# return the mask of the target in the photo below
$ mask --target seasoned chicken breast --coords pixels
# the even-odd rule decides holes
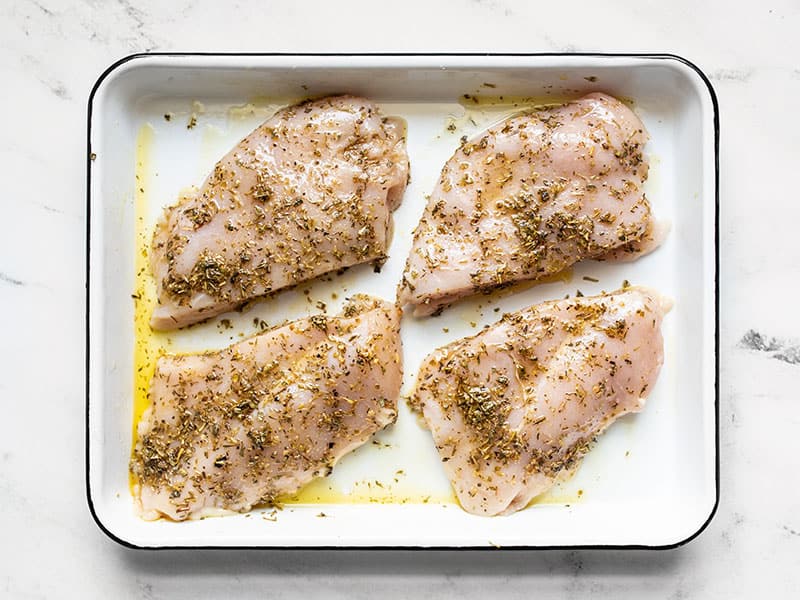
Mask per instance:
[[[451,343],[425,358],[410,405],[421,411],[433,435],[445,469],[464,510],[479,515],[508,514],[523,508],[535,497],[548,490],[560,478],[573,471],[595,437],[622,414],[640,411],[653,387],[663,361],[663,344],[659,325],[669,305],[654,292],[641,288],[631,288],[609,294],[548,302],[505,316],[498,323],[474,336]]]
[[[251,299],[344,267],[385,258],[390,238],[392,211],[398,207],[408,178],[409,166],[405,148],[404,127],[399,120],[383,117],[375,104],[362,98],[342,96],[310,101],[280,110],[223,157],[195,195],[168,209],[154,234],[151,257],[159,304],[152,315],[151,325],[157,329],[170,329],[188,325],[231,309]]]
[[[461,297],[523,280],[537,279],[561,271],[583,258],[616,258],[649,250],[655,245],[652,239],[660,233],[651,222],[651,209],[642,189],[649,168],[642,151],[648,136],[641,121],[627,106],[607,95],[595,93],[565,105],[540,109],[509,119],[463,143],[445,165],[416,231],[399,291],[399,303],[414,305],[416,315],[430,314]]]
[[[367,441],[373,433],[394,422],[401,380],[401,344],[399,334],[399,310],[393,305],[361,294],[352,299],[337,317],[313,316],[265,332],[217,352],[178,356],[164,356],[158,360],[150,391],[151,405],[138,426],[139,437],[130,466],[137,482],[139,504],[144,518],[153,519],[163,516],[176,520],[200,517],[223,510],[246,511],[256,505],[273,503],[280,495],[293,493],[313,478],[327,475],[340,457]]]

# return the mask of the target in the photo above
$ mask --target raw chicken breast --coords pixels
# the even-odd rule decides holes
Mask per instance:
[[[630,288],[609,294],[548,302],[505,316],[499,322],[475,336],[459,340],[434,352],[424,360],[410,405],[422,412],[432,434],[449,478],[464,509],[478,515],[509,514],[525,507],[533,498],[548,490],[559,478],[570,474],[590,447],[593,439],[622,414],[641,410],[663,363],[663,343],[660,331],[661,319],[669,307],[656,293],[643,288]]]
[[[617,256],[650,251],[657,243],[642,244],[645,238],[661,234],[652,224],[650,206],[642,190],[649,168],[642,151],[648,136],[640,119],[620,101],[601,93],[594,93],[562,106],[539,109],[504,121],[469,141],[465,140],[444,167],[414,235],[413,245],[399,290],[400,305],[413,304],[416,316],[433,313],[459,298],[523,280],[534,280],[561,271],[583,258],[600,258],[617,249]]]
[[[138,426],[139,437],[130,467],[136,479],[142,518],[153,519],[163,516],[176,520],[195,518],[224,511],[247,511],[256,505],[273,503],[281,495],[293,493],[315,477],[326,476],[339,458],[367,441],[372,434],[394,422],[402,374],[398,310],[394,305],[360,294],[349,302],[338,317],[312,316],[265,332],[217,352],[159,358],[150,390],[151,405]]]
[[[150,321],[155,329],[171,329],[195,323],[228,310],[254,298],[347,266],[385,259],[391,232],[391,212],[398,207],[408,178],[409,166],[405,148],[404,125],[398,120],[382,117],[376,105],[362,98],[342,96],[310,101],[281,109],[222,158],[194,197],[188,198],[167,210],[154,235],[151,258],[159,302]]]

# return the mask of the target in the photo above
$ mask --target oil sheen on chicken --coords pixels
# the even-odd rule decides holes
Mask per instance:
[[[547,302],[503,317],[498,323],[472,337],[459,340],[432,353],[423,363],[410,404],[421,411],[433,437],[448,476],[465,511],[486,516],[516,512],[559,480],[572,473],[596,436],[622,414],[640,411],[655,383],[663,361],[663,344],[660,328],[663,315],[670,307],[657,293],[643,288],[631,288],[605,295]]]
[[[292,494],[315,477],[326,476],[340,457],[366,442],[371,435],[394,421],[402,374],[399,310],[393,305],[361,294],[350,300],[339,317],[313,316],[265,332],[217,352],[159,358],[150,389],[152,404],[138,426],[139,437],[131,463],[141,514],[146,519],[165,517],[175,520],[200,517],[225,511],[247,511],[256,505],[273,503],[284,494]]]
[[[393,210],[399,205],[409,172],[402,121],[381,116],[376,104],[362,98],[340,96],[311,101],[281,109],[222,158],[197,193],[167,210],[154,235],[151,258],[159,302],[150,321],[155,329],[173,329],[209,318],[257,297],[341,268],[385,258],[390,240]]]
[[[660,233],[651,221],[651,209],[642,189],[649,166],[642,151],[648,137],[642,122],[626,105],[609,96],[595,92],[569,104],[540,109],[507,120],[463,143],[446,164],[418,225],[399,291],[399,303],[414,305],[416,315],[429,314],[466,295],[489,290],[523,280],[534,280],[559,272],[583,258],[625,258],[653,249]]]

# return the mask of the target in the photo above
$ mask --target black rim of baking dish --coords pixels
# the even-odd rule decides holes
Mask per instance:
[[[90,513],[98,527],[112,540],[127,548],[147,550],[277,550],[340,550],[455,551],[540,550],[670,550],[685,545],[700,535],[707,527],[715,516],[720,500],[719,419],[719,140],[720,132],[718,99],[710,80],[700,68],[684,57],[667,53],[540,52],[524,53],[424,53],[311,53],[277,52],[254,53],[174,52],[133,53],[113,63],[100,75],[92,88],[88,98],[86,156],[86,302],[85,325],[85,475],[86,497]],[[677,61],[692,69],[706,86],[712,103],[714,136],[714,374],[715,485],[715,500],[707,519],[693,534],[678,542],[664,545],[630,544],[546,545],[519,545],[496,548],[476,546],[370,545],[366,546],[272,545],[217,546],[213,545],[140,546],[120,538],[108,529],[98,516],[94,506],[90,478],[90,442],[89,425],[90,403],[90,285],[91,207],[91,165],[92,161],[91,136],[93,104],[95,95],[103,81],[113,72],[123,65],[137,59],[156,57],[338,57],[582,57],[611,58],[615,59],[636,58]]]

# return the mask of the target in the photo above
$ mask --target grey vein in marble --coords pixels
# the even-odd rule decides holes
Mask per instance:
[[[147,24],[147,14],[135,6],[127,0],[118,0],[118,3],[125,13],[134,24],[134,32],[140,40],[133,40],[133,49],[143,41],[148,45],[142,50],[149,52],[157,48],[159,44],[156,41],[145,29]]]
[[[744,334],[739,344],[740,346],[748,349],[766,353],[772,358],[794,365],[800,364],[800,344],[774,337],[768,336],[751,329]]]
[[[54,95],[60,99],[65,100],[70,100],[71,96],[64,82],[48,73],[48,69],[43,65],[41,61],[31,55],[22,56],[22,63],[31,68],[30,71],[37,80],[46,87]]]
[[[0,271],[0,282],[2,282],[14,286],[24,286],[25,282],[10,276]]]
[[[30,3],[37,7],[39,9],[46,15],[50,17],[56,16],[54,12],[35,0],[30,0]]]
[[[749,80],[753,74],[753,70],[748,68],[746,69],[736,69],[720,68],[711,72],[709,76],[712,81],[728,81],[745,82]]]

